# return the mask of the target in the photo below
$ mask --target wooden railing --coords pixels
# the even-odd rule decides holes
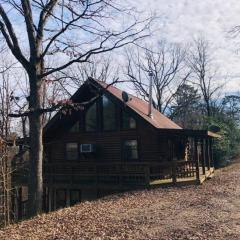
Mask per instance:
[[[112,162],[98,163],[94,162],[90,163],[67,163],[49,164],[45,164],[44,172],[45,180],[44,178],[46,184],[68,184],[93,185],[109,185],[130,186],[132,185],[145,186],[149,185],[152,181],[161,180],[168,180],[174,183],[183,178],[196,178],[200,169],[195,166],[197,165],[195,161],[173,161],[171,162],[152,163],[146,162]]]

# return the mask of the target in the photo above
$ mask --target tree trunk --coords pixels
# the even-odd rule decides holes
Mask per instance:
[[[41,213],[42,209],[43,182],[42,171],[43,156],[42,125],[42,117],[40,112],[42,100],[42,88],[41,79],[38,79],[37,74],[33,73],[34,74],[29,74],[30,86],[30,96],[29,109],[33,112],[29,115],[30,137],[30,151],[29,158],[30,156],[29,177],[29,191],[28,195],[29,199],[29,204],[28,208],[29,212],[29,217],[31,217]]]
[[[207,116],[210,117],[211,115],[211,113],[209,101],[206,102],[207,108]]]

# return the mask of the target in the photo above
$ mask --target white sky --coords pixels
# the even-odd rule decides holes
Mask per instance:
[[[228,82],[225,89],[226,92],[231,92],[240,91],[240,51],[237,54],[238,49],[240,50],[240,35],[239,35],[238,40],[230,38],[229,32],[233,26],[240,25],[240,0],[123,0],[116,0],[125,5],[129,2],[129,6],[134,6],[139,10],[143,11],[146,15],[150,12],[155,13],[158,17],[153,28],[156,29],[152,38],[147,40],[149,43],[164,39],[174,42],[187,43],[201,35],[212,44],[217,66],[221,68],[221,72],[220,79],[225,79],[227,75]],[[20,25],[14,29],[19,33],[23,32],[22,31],[21,23],[16,18],[16,24]]]
[[[240,91],[240,51],[238,55],[237,51],[240,46],[235,39],[230,38],[229,32],[233,26],[240,24],[240,0],[128,0],[139,9],[144,11],[148,10],[156,13],[159,18],[157,21],[157,29],[154,38],[159,39],[165,38],[171,41],[176,42],[187,43],[201,34],[206,39],[212,44],[217,62],[217,65],[221,67],[222,74],[228,76],[228,82],[226,87],[226,91]],[[240,34],[239,36],[239,42],[240,44]]]

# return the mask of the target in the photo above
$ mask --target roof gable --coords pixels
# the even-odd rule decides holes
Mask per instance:
[[[86,93],[90,86],[96,89],[98,89],[100,93],[101,91],[109,94],[120,102],[125,104],[127,106],[139,116],[139,117],[147,122],[157,129],[180,129],[182,128],[158,111],[152,107],[152,117],[148,117],[148,102],[145,101],[133,95],[129,94],[129,102],[124,103],[122,97],[122,90],[113,86],[97,80],[90,78],[75,92],[71,98],[72,102],[79,102],[79,103],[87,101]],[[44,129],[45,135],[46,133],[53,134],[50,132],[54,132],[54,129],[59,129],[63,130],[65,128],[68,121],[72,121],[69,116],[61,116],[60,110],[47,124]]]
[[[148,122],[153,126],[156,128],[161,129],[182,129],[181,127],[165,116],[157,110],[154,108],[152,108],[152,117],[148,117],[148,107],[149,103],[131,94],[128,94],[130,98],[129,97],[129,101],[125,103],[125,104],[135,112],[142,118]],[[97,84],[101,87],[105,89],[105,91],[106,91],[115,97],[122,102],[123,102],[122,97],[122,93],[123,91],[111,85],[109,85],[103,82],[93,79],[90,80],[90,81]]]

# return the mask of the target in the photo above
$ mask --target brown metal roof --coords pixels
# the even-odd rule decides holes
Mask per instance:
[[[133,110],[152,125],[157,128],[160,129],[182,129],[181,127],[165,116],[157,110],[154,108],[152,108],[152,117],[148,117],[148,107],[149,103],[131,94],[127,94],[129,95],[129,100],[130,101],[126,102],[126,105]],[[121,101],[123,102],[122,97],[122,93],[123,91],[111,85],[109,85],[103,82],[93,79],[90,80],[94,82],[95,82],[101,86],[107,91],[117,98]]]

